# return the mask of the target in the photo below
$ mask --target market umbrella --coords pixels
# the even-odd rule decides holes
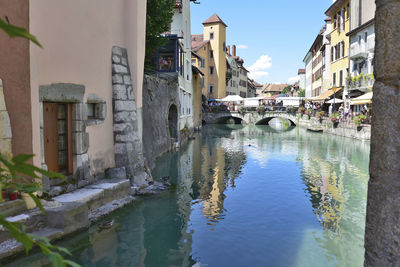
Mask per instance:
[[[228,96],[220,100],[223,102],[232,102],[243,101],[244,99],[238,95],[228,95]]]

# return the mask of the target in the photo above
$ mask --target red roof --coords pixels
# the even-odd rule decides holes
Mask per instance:
[[[221,23],[226,27],[228,27],[216,13],[215,12],[212,16],[205,21],[204,20],[203,25],[208,24],[217,23]]]

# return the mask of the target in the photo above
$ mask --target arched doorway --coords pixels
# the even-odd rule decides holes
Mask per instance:
[[[178,139],[178,113],[176,105],[175,106],[174,104],[170,106],[168,114],[168,122],[170,137],[176,139]]]

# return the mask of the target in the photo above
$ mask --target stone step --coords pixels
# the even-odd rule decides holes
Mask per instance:
[[[0,212],[3,216],[8,217],[13,216],[26,212],[27,210],[25,203],[22,199],[18,199],[13,201],[8,201],[1,203],[0,204]]]
[[[64,194],[53,198],[54,201],[61,203],[67,203],[74,202],[83,203],[87,204],[89,210],[93,210],[98,208],[114,200],[117,200],[123,198],[130,193],[130,180],[121,180],[111,179],[106,181],[102,181],[96,184],[85,187],[86,188],[79,189],[70,193]]]

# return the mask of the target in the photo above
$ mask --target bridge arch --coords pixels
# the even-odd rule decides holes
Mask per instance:
[[[269,117],[265,117],[261,119],[256,122],[256,125],[264,125],[269,123],[269,121],[275,118],[279,118],[283,119],[288,120],[290,124],[289,126],[296,126],[296,124],[293,119],[284,117],[285,116],[267,116]]]
[[[213,122],[216,124],[229,124],[230,119],[233,123],[230,124],[241,124],[245,121],[243,119],[238,117],[232,116],[223,116],[218,118]]]

